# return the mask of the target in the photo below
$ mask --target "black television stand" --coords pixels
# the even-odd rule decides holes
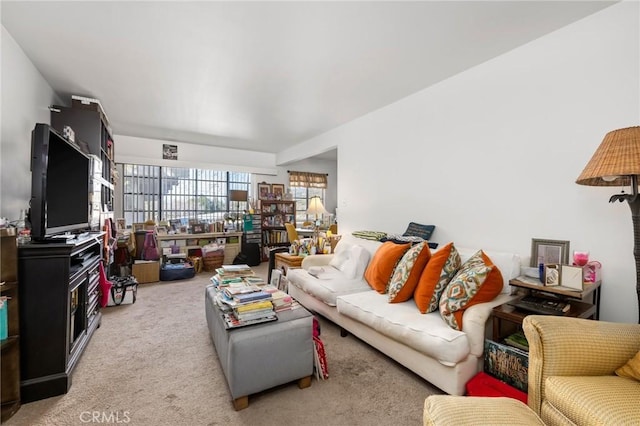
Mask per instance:
[[[73,370],[101,321],[99,298],[99,270],[103,253],[103,239],[97,237],[104,234],[97,233],[95,238],[86,238],[81,240],[57,238],[57,244],[43,244],[27,243],[18,246],[18,262],[20,281],[19,292],[20,364],[21,398],[24,403],[66,393],[71,385]]]

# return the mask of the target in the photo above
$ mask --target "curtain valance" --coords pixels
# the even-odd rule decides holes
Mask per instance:
[[[293,171],[289,171],[289,182],[291,187],[325,188],[327,188],[327,175],[325,174],[307,172]]]

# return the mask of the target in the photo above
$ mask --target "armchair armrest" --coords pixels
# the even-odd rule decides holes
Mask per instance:
[[[305,257],[302,262],[301,267],[307,271],[310,267],[317,266],[327,266],[333,257],[333,254],[322,254],[320,255],[310,255]]]
[[[552,376],[597,376],[614,374],[615,370],[623,365],[640,350],[640,325],[607,322],[565,317],[537,315],[528,315],[523,322],[523,329],[529,344],[528,391],[528,404],[539,415],[541,403],[544,397],[545,378]]]

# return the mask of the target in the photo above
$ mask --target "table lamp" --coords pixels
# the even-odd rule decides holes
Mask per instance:
[[[239,215],[240,217],[239,210],[239,206],[240,202],[246,202],[248,199],[248,191],[244,190],[229,190],[229,200],[237,202],[236,217],[236,230],[241,231],[240,227],[238,227]]]
[[[622,193],[611,196],[609,202],[622,202],[627,201],[631,209],[634,238],[634,253],[636,268],[636,291],[638,299],[639,317],[640,324],[640,198],[638,194],[638,177],[640,173],[640,126],[614,130],[606,134],[602,142],[576,181],[577,184],[593,186],[630,186],[631,194]]]
[[[328,214],[323,205],[320,196],[314,196],[309,199],[309,204],[308,208],[306,212],[309,215],[315,215],[314,228],[314,232],[315,240],[318,241],[319,223],[318,215]]]

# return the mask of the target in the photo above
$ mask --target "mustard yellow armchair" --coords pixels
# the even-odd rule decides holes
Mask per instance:
[[[528,406],[548,425],[640,425],[640,381],[616,376],[615,370],[624,365],[640,350],[640,325],[616,323],[555,316],[530,315],[524,319],[523,328],[529,344]]]

